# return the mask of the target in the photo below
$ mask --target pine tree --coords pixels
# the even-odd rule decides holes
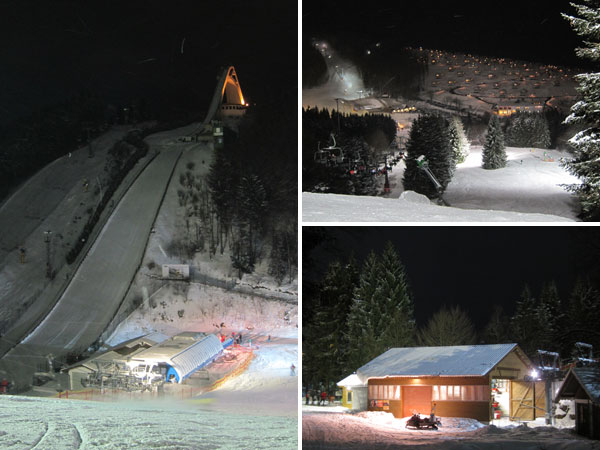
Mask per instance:
[[[379,332],[379,344],[381,352],[393,347],[404,347],[414,345],[414,331],[415,325],[412,298],[406,277],[404,267],[392,243],[388,241],[386,245],[380,261],[379,284],[380,288],[378,294],[381,312],[380,321],[377,325]]]
[[[533,296],[527,284],[524,288],[520,298],[517,303],[515,312],[511,319],[510,326],[510,337],[512,341],[516,341],[528,356],[532,357],[539,348],[539,337],[540,329],[538,321],[537,305],[537,301]]]
[[[392,244],[388,242],[380,259],[373,252],[368,256],[363,266],[348,317],[347,327],[348,349],[346,369],[351,372],[392,347],[401,347],[414,345],[414,308],[412,298],[403,266],[395,249]]]
[[[452,156],[454,163],[454,165],[462,163],[465,161],[470,152],[470,144],[466,135],[461,119],[454,115],[450,121],[449,128],[450,145],[452,150]]]
[[[318,367],[316,371],[319,375],[319,380],[327,385],[334,383],[347,375],[344,370],[344,364],[348,351],[347,337],[344,333],[353,298],[353,294],[358,282],[358,272],[354,259],[352,257],[346,265],[339,262],[330,264],[328,271],[320,286],[320,304],[314,320],[315,331],[312,337],[316,344],[317,354],[315,360]]]
[[[426,346],[472,345],[476,343],[476,333],[472,322],[467,313],[458,306],[448,308],[445,306],[435,312],[426,325],[419,333],[419,344]]]
[[[420,116],[413,122],[407,144],[406,168],[404,174],[403,181],[404,189],[414,191],[426,195],[430,198],[437,198],[439,193],[427,175],[418,167],[417,159],[423,155],[428,162],[431,171],[445,190],[451,180],[454,166],[447,121],[443,117],[429,114]]]
[[[553,281],[544,285],[540,294],[540,301],[537,310],[537,322],[540,328],[539,341],[539,349],[554,351],[559,350],[559,335],[563,321],[563,316],[561,303],[556,285]]]
[[[574,343],[578,341],[585,342],[593,345],[596,352],[600,347],[600,335],[597,324],[600,323],[600,292],[594,287],[589,278],[579,278],[576,282],[575,286],[569,298],[564,329],[563,348],[563,352],[568,352],[572,351]]]
[[[587,126],[568,141],[574,149],[574,158],[564,164],[568,171],[580,179],[582,184],[573,184],[567,187],[569,191],[574,192],[579,198],[582,210],[581,215],[582,219],[588,221],[600,221],[600,72],[579,74],[575,78],[579,83],[578,91],[582,99],[572,106],[571,113],[564,122],[568,124],[582,124]],[[577,16],[563,15],[571,24],[577,34],[583,38],[585,47],[576,49],[576,53],[579,57],[591,60],[595,64],[600,63],[600,0],[585,0],[583,4],[570,3],[577,10]]]
[[[509,146],[522,147],[549,148],[551,143],[550,133],[546,117],[540,113],[527,113],[521,112],[511,117],[506,132],[506,142]]]
[[[492,115],[488,125],[485,143],[483,148],[482,161],[482,167],[485,169],[496,169],[505,167],[507,159],[504,143],[504,137],[498,116]]]
[[[377,334],[375,324],[379,322],[378,312],[374,310],[372,303],[372,299],[377,290],[379,265],[375,253],[372,251],[364,262],[360,272],[358,287],[354,291],[353,299],[348,316],[346,329],[348,346],[350,350],[346,357],[346,370],[351,373],[374,357],[375,353],[375,342]]]
[[[491,317],[484,329],[483,334],[483,339],[486,344],[491,344],[506,343],[510,341],[508,337],[508,331],[509,319],[505,314],[502,307],[498,305],[494,305]]]

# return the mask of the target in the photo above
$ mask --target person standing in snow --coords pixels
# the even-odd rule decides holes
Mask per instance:
[[[321,394],[321,401],[323,406],[325,406],[325,400],[326,402],[327,395],[326,391],[322,391]]]
[[[296,368],[294,364],[292,362],[290,369],[291,371],[290,376],[294,376],[295,374],[295,368]]]

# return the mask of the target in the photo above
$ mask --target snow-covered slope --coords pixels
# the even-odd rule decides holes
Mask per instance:
[[[429,204],[417,203],[402,199],[392,199],[386,198],[328,194],[303,193],[302,197],[303,205],[303,222],[310,222],[522,222],[530,221],[536,222],[570,221],[557,216],[538,214],[530,214],[489,210],[466,210]]]
[[[390,176],[392,191],[389,198],[307,193],[302,195],[303,222],[555,222],[576,220],[577,206],[574,196],[565,191],[561,185],[577,183],[577,179],[566,172],[559,164],[560,158],[569,157],[568,154],[554,150],[507,148],[508,164],[504,169],[486,170],[481,168],[481,146],[474,146],[467,160],[459,165],[444,197],[453,206],[445,207],[430,203],[421,195],[402,191],[402,166],[395,167]]]

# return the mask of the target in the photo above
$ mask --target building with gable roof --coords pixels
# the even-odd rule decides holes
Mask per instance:
[[[555,397],[555,401],[564,400],[572,400],[575,404],[575,428],[577,433],[593,439],[600,439],[600,367],[573,367],[568,372]]]
[[[507,416],[514,420],[532,420],[545,414],[545,396],[543,384],[530,381],[528,376],[533,368],[533,364],[517,344],[508,344],[426,347],[392,348],[358,369],[355,377],[348,377],[338,383],[346,392],[352,391],[352,409],[391,412],[396,417],[407,417],[416,412],[427,415],[434,409],[437,416],[473,418],[483,422],[488,422],[495,418]]]

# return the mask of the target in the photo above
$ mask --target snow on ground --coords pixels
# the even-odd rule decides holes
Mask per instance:
[[[541,426],[530,426],[523,424],[512,424],[505,427],[498,427],[494,425],[485,425],[473,419],[459,418],[441,418],[442,426],[437,430],[414,430],[405,428],[408,418],[396,419],[391,413],[377,412],[341,413],[340,412],[320,413],[313,412],[316,407],[324,410],[337,408],[303,406],[302,427],[303,449],[355,449],[394,448],[445,449],[544,449],[553,450],[598,448],[597,442],[576,435],[572,430]]]
[[[166,285],[160,291],[150,292],[149,300],[120,323],[113,334],[105,342],[112,346],[129,339],[157,331],[167,335],[173,335],[183,331],[220,332],[216,325],[224,324],[223,332],[230,335],[233,331],[237,332],[284,337],[292,337],[297,334],[297,308],[278,301],[266,301],[260,298],[199,284],[192,284],[186,292],[173,285]],[[286,311],[291,311],[288,316],[289,321],[285,321]]]
[[[298,404],[298,351],[297,338],[273,338],[267,343],[265,335],[251,340],[254,346],[258,345],[254,352],[254,358],[247,370],[240,375],[227,381],[218,389],[203,395],[200,401],[208,401],[207,407],[226,412],[233,412],[239,410],[250,410],[263,414],[272,414],[297,418]],[[295,368],[291,369],[292,363]]]
[[[473,146],[465,162],[459,165],[444,197],[452,206],[467,209],[488,209],[557,215],[569,219],[576,220],[577,210],[576,198],[560,185],[579,184],[579,180],[567,172],[560,166],[559,159],[570,158],[570,154],[561,151],[527,148],[507,148],[508,163],[504,169],[488,170],[481,168],[482,146]]]
[[[303,193],[302,206],[304,222],[510,222],[551,222],[576,220],[576,201],[574,196],[565,191],[561,184],[577,183],[577,179],[566,172],[558,163],[559,159],[569,155],[555,150],[507,148],[508,163],[506,168],[494,170],[481,169],[481,146],[474,146],[466,161],[459,165],[444,197],[452,207],[439,206],[412,192],[403,192],[402,186],[403,164],[396,167],[390,174],[391,193],[388,198],[327,194]]]
[[[251,408],[216,414],[199,403],[176,401],[152,401],[128,403],[108,403],[13,396],[0,396],[0,405],[2,412],[2,427],[0,431],[0,447],[17,449],[134,448],[144,449],[153,448],[188,449],[297,449],[297,417],[258,414]]]
[[[227,381],[218,389],[195,398],[184,400],[163,399],[132,402],[95,402],[46,398],[11,396],[0,396],[2,426],[0,430],[0,448],[28,449],[35,448],[69,449],[74,448],[130,448],[215,449],[298,449],[298,418],[297,414],[298,380],[297,372],[292,374],[290,367],[292,363],[298,368],[298,347],[297,330],[288,329],[281,332],[282,337],[255,336],[252,341],[254,359],[245,372]]]

